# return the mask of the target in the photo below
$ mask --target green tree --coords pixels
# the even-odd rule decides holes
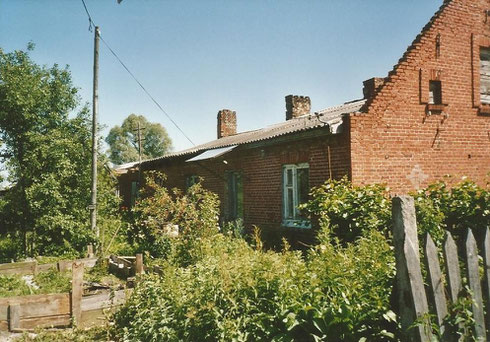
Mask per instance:
[[[18,51],[7,53],[0,49],[0,139],[2,143],[2,156],[9,174],[10,188],[4,198],[0,213],[1,225],[4,233],[9,232],[21,240],[25,254],[29,250],[30,254],[61,254],[83,249],[87,243],[94,240],[88,222],[89,217],[87,207],[90,203],[91,125],[87,106],[80,106],[80,100],[77,89],[73,86],[68,68],[39,66],[31,60],[28,52]],[[115,201],[105,200],[103,206]],[[103,213],[111,210],[99,208]]]
[[[143,159],[155,158],[163,155],[167,152],[171,150],[172,143],[164,127],[158,123],[151,123],[142,115],[130,114],[123,122],[121,126],[116,126],[111,129],[105,140],[109,146],[109,157],[112,162],[116,164],[121,164],[138,160],[138,135],[137,130],[139,122],[141,129],[142,149],[141,153]]]

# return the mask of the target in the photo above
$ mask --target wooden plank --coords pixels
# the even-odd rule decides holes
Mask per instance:
[[[8,305],[1,305],[0,308],[0,321],[4,321],[3,320],[7,321],[8,319],[8,306],[10,305],[6,304]]]
[[[84,328],[92,326],[101,325],[107,322],[107,318],[105,312],[104,314],[105,309],[96,309],[98,310],[82,311],[81,320],[79,326],[79,327]]]
[[[21,330],[33,330],[37,328],[54,327],[66,327],[70,326],[71,322],[71,318],[69,314],[61,315],[48,316],[29,318],[21,318],[19,328]]]
[[[139,254],[136,254],[135,267],[135,273],[138,274],[143,274],[144,270],[143,269],[143,256],[141,253],[137,253]]]
[[[469,286],[473,294],[473,314],[475,321],[475,335],[477,341],[487,341],[484,318],[483,305],[482,293],[479,274],[478,261],[478,254],[476,241],[470,228],[468,229],[466,243],[467,274]]]
[[[37,271],[40,272],[45,272],[50,270],[51,269],[57,269],[57,263],[50,263],[46,264],[38,264],[37,267]]]
[[[54,297],[47,295],[44,301],[40,301],[33,303],[28,303],[20,304],[20,316],[23,318],[27,318],[59,315],[70,314],[70,299],[67,293],[63,298],[58,296]]]
[[[85,268],[93,268],[96,264],[98,260],[98,258],[97,257],[93,257],[91,258],[86,258],[77,260],[77,261],[82,262]]]
[[[6,263],[0,264],[0,271],[6,270],[9,269],[20,269],[27,268],[32,269],[33,265],[37,263],[37,261],[26,261],[26,262]]]
[[[74,262],[72,266],[72,282],[71,305],[71,314],[75,325],[80,321],[81,317],[81,300],[83,293],[83,274],[84,268],[83,263],[79,262]]]
[[[451,234],[446,230],[446,238],[444,244],[444,249],[443,249],[447,272],[447,275],[450,298],[453,303],[456,302],[459,294],[462,289],[461,276],[459,265],[459,262],[456,244]]]
[[[72,261],[66,260],[59,260],[57,263],[57,267],[59,272],[64,272],[70,270],[72,266]]]
[[[48,294],[30,295],[24,296],[8,297],[0,298],[0,307],[3,306],[7,306],[11,304],[21,304],[41,302],[45,301],[45,298],[49,296],[50,300],[56,300],[58,297],[61,298],[65,297],[69,294],[65,293],[61,293],[59,294]]]
[[[392,204],[392,213],[394,229],[394,237],[398,292],[398,297],[401,319],[403,337],[407,340],[414,341],[427,342],[431,340],[430,329],[426,329],[426,325],[430,322],[422,322],[414,328],[413,323],[428,316],[428,306],[421,272],[416,223],[414,200],[408,196],[393,197]]]
[[[83,258],[85,259],[67,260],[62,260],[58,261],[58,270],[61,272],[71,270],[72,268],[73,263],[81,263],[86,267],[90,268],[94,267],[96,263],[98,260],[98,258]]]
[[[486,325],[487,329],[490,329],[490,312],[488,312],[490,308],[490,229],[487,227],[484,238],[482,254],[484,265],[484,279],[483,292],[483,296],[485,300],[485,307],[487,312],[486,319]]]
[[[122,264],[126,267],[127,267],[131,268],[133,265],[133,260],[130,259],[135,259],[135,257],[125,257],[111,256],[112,261],[116,263],[117,264]]]
[[[20,305],[18,304],[14,304],[9,306],[9,331],[13,331],[20,328]]]
[[[0,320],[0,331],[8,331],[9,329],[8,324],[8,320]]]
[[[113,295],[109,292],[101,294],[83,297],[81,301],[81,308],[82,312],[84,311],[88,311],[106,308],[110,307],[124,304],[126,300],[126,296],[129,296],[130,292],[129,290],[119,290],[115,291]]]
[[[440,333],[444,335],[445,328],[443,322],[448,313],[446,299],[444,292],[444,286],[437,249],[430,235],[427,233],[425,248],[425,262],[426,262],[431,292],[437,319],[440,329]]]
[[[0,274],[4,275],[11,274],[36,274],[37,265],[37,261],[30,261],[28,262],[10,263],[0,264]]]
[[[110,308],[93,310],[87,311],[83,311],[81,321],[79,326],[82,328],[97,326],[103,325],[107,324],[107,314],[115,312],[117,309],[117,307],[112,307]]]

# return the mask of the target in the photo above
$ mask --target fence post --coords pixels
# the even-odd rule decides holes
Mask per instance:
[[[484,265],[484,290],[483,290],[485,302],[487,306],[486,308],[487,312],[486,319],[486,324],[487,330],[490,329],[490,314],[489,310],[490,302],[490,248],[490,231],[488,227],[485,231],[484,237],[483,252],[482,250]]]
[[[94,258],[93,246],[94,245],[90,244],[88,245],[87,246],[87,257],[90,258]]]
[[[481,286],[479,273],[478,254],[476,241],[472,233],[471,229],[468,229],[466,243],[466,251],[467,267],[468,283],[473,295],[473,313],[475,321],[475,330],[476,340],[483,342],[487,341],[486,336],[485,324],[484,319],[483,302]]]
[[[137,253],[139,254],[136,254],[135,267],[135,272],[138,276],[139,273],[140,275],[143,274],[144,270],[143,263],[143,256],[141,253]]]
[[[401,323],[404,335],[404,340],[426,342],[430,341],[431,337],[430,324],[428,321],[428,306],[421,272],[414,201],[412,197],[406,196],[393,197],[392,204],[392,211],[394,230],[394,237],[396,264],[396,274],[397,282],[399,311],[401,318]],[[418,320],[421,323],[413,326]]]
[[[19,331],[20,327],[20,305],[18,304],[10,304],[8,308],[9,310],[9,331],[14,332]]]
[[[440,332],[444,337],[445,341],[449,339],[448,334],[445,332],[444,319],[447,315],[447,303],[444,291],[444,284],[441,270],[439,260],[437,249],[430,235],[426,234],[425,255],[425,260],[427,267],[427,274],[429,279],[429,283],[431,287],[431,292],[436,313],[438,324],[440,328]]]
[[[453,303],[457,302],[459,293],[462,289],[461,278],[457,248],[456,244],[452,236],[449,231],[446,231],[446,239],[444,243],[444,247],[443,251],[447,270],[447,276],[450,297],[452,302]]]
[[[71,310],[74,326],[78,325],[81,319],[81,302],[83,291],[83,282],[84,264],[80,262],[74,262],[72,266],[72,281],[71,304]]]

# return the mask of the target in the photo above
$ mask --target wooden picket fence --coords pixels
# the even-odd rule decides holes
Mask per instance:
[[[437,324],[443,341],[458,341],[456,334],[447,327],[444,320],[448,313],[448,303],[455,303],[463,290],[460,265],[456,243],[448,231],[443,250],[446,274],[441,271],[438,251],[431,237],[427,235],[423,253],[427,276],[427,286],[424,285],[420,261],[414,202],[413,198],[406,196],[401,196],[393,198],[393,214],[395,253],[396,257],[398,309],[404,334],[403,341],[415,341],[424,342],[433,341],[431,325]],[[490,262],[490,233],[487,226],[481,255],[484,265],[484,279],[480,279],[478,247],[472,231],[468,228],[464,249],[463,268],[472,296],[472,312],[475,323],[473,333],[478,341],[487,341],[487,332],[486,327],[490,329],[490,313],[485,316],[485,308],[489,310],[490,286],[489,280]]]

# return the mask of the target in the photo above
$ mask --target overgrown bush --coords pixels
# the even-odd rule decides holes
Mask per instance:
[[[5,234],[4,236],[0,236],[0,263],[5,263],[10,262],[17,259],[21,256],[22,250],[22,246],[19,239],[11,236],[14,234]]]
[[[151,256],[167,258],[172,254],[174,259],[183,264],[190,264],[199,258],[199,247],[201,239],[214,235],[218,232],[219,206],[218,196],[206,190],[198,183],[188,188],[185,194],[177,189],[169,190],[161,185],[165,180],[165,176],[157,171],[149,174],[146,180],[145,189],[140,200],[133,209],[134,221],[132,234],[133,238],[139,245],[142,250],[150,252]],[[177,239],[169,236],[174,225],[178,226],[179,231]]]
[[[486,228],[490,226],[490,190],[488,186],[482,187],[464,177],[462,181],[452,186],[448,184],[450,179],[438,181],[425,188],[413,193],[415,201],[418,225],[420,234],[429,233],[437,242],[441,242],[445,234],[446,229],[450,231],[456,238],[464,237],[468,228],[471,228],[476,234],[481,235]]]
[[[34,276],[6,275],[0,275],[0,297],[22,296],[24,295],[41,294],[58,293],[69,292],[71,288],[70,279],[71,281],[71,272],[59,272],[53,268],[45,272],[41,272]]]
[[[285,248],[282,252],[263,251],[261,241],[256,236],[252,247],[239,237],[231,226],[223,230],[224,234],[201,234],[197,244],[189,245],[188,255],[198,256],[181,263],[170,257],[161,262],[163,272],[162,276],[148,275],[141,279],[129,300],[115,316],[115,333],[120,340],[130,341],[352,341],[397,341],[400,327],[390,301],[396,271],[393,248],[391,244],[391,202],[386,189],[381,185],[357,187],[344,180],[330,181],[312,191],[313,200],[302,208],[318,217],[320,224],[317,245],[303,255]],[[416,194],[417,212],[421,234],[443,232],[443,226],[452,220],[452,227],[463,227],[469,223],[488,222],[488,191],[465,181],[451,188],[434,185]],[[174,203],[168,192],[162,192],[161,203]],[[455,313],[452,322],[457,325],[461,314]]]
[[[356,245],[350,243],[347,247],[335,246],[328,241],[311,251],[306,260],[300,253],[286,250],[280,253],[252,248],[242,239],[220,234],[202,239],[200,249],[201,259],[192,265],[181,267],[170,262],[164,263],[162,276],[148,275],[140,282],[129,300],[116,315],[116,325],[119,336],[122,340],[157,341],[311,341],[328,340],[357,341],[364,336],[378,340],[389,339],[396,325],[391,322],[393,316],[389,310],[390,285],[394,274],[394,258],[386,239],[377,232],[369,233]]]
[[[305,295],[300,301],[304,303],[310,303],[311,308],[301,312],[301,318],[318,340],[327,341],[360,341],[364,339],[376,341],[392,340],[397,330],[396,317],[390,309],[390,297],[396,271],[394,253],[386,237],[375,229],[363,231],[363,236],[354,243],[349,243],[344,247],[330,243],[330,238],[319,241],[319,245],[312,250],[308,256],[307,263],[309,286]]]
[[[374,229],[384,232],[389,232],[391,229],[391,203],[389,199],[387,189],[382,185],[377,185],[355,186],[345,178],[339,180],[328,180],[322,185],[311,190],[311,200],[301,207],[318,218],[319,224],[322,228],[327,230],[332,233],[330,236],[339,239],[342,243],[351,242],[362,236],[364,232]]]

